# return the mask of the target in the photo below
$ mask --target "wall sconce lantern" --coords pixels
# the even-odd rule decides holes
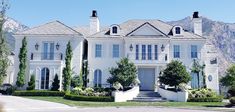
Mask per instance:
[[[129,48],[130,48],[130,51],[134,50],[133,49],[132,43]]]
[[[35,49],[38,50],[39,46],[37,42],[35,45]]]
[[[57,43],[56,45],[56,49],[59,50],[60,45]]]
[[[162,51],[166,50],[165,49],[165,47],[162,43],[161,50]]]

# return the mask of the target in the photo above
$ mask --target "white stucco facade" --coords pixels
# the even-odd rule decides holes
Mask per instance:
[[[88,42],[88,50],[89,82],[88,86],[95,86],[95,83],[98,83],[104,87],[109,86],[107,80],[110,76],[109,71],[111,67],[115,67],[117,61],[124,57],[128,57],[138,68],[138,77],[142,85],[140,83],[140,90],[152,90],[157,91],[158,79],[159,74],[166,66],[172,60],[177,60],[181,61],[185,65],[188,72],[193,76],[193,80],[187,85],[191,86],[193,82],[194,83],[201,83],[200,77],[195,77],[191,74],[191,70],[194,60],[198,61],[200,65],[205,65],[204,72],[206,76],[205,78],[207,87],[219,92],[218,81],[218,74],[217,53],[211,49],[208,43],[206,38],[202,36],[199,30],[202,30],[201,25],[201,18],[192,18],[196,22],[194,26],[195,33],[185,31],[181,26],[172,26],[168,24],[158,20],[130,20],[121,24],[115,24],[104,30],[89,36],[86,38]],[[119,55],[118,57],[114,57],[114,45],[120,46],[118,51]],[[97,75],[96,70],[101,70],[101,78]],[[178,53],[176,53],[174,46],[178,46]],[[154,76],[148,76],[148,74],[152,74]],[[199,75],[203,74],[200,71]],[[95,56],[97,52],[98,56]]]
[[[65,66],[65,61],[66,51],[67,45],[69,41],[71,42],[72,52],[73,52],[72,61],[71,66],[72,64],[73,75],[79,75],[80,71],[81,71],[83,50],[83,41],[84,39],[82,35],[59,22],[55,21],[41,26],[24,31],[14,35],[16,41],[15,42],[15,55],[16,53],[14,60],[15,62],[14,67],[15,65],[14,85],[15,83],[17,78],[17,74],[19,70],[19,61],[18,54],[19,54],[22,43],[23,38],[26,37],[27,43],[27,65],[26,74],[25,78],[26,78],[25,82],[29,81],[31,75],[35,75],[36,82],[35,83],[35,89],[50,89],[54,78],[56,74],[58,75],[60,82],[60,87],[62,84],[62,71]],[[54,24],[58,28],[51,31],[48,31],[47,27],[53,27]],[[42,29],[44,30],[40,32],[41,28]],[[36,47],[37,44],[37,49]]]

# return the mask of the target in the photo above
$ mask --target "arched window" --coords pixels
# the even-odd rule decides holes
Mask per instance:
[[[180,27],[175,27],[175,32],[176,34],[180,34],[181,33],[180,30],[181,30]]]
[[[112,32],[113,34],[117,34],[117,28],[118,30],[117,26],[113,26],[112,28]]]
[[[94,86],[97,87],[101,87],[102,79],[102,73],[100,69],[96,69],[94,73]]]
[[[48,68],[43,68],[41,71],[41,89],[49,89],[49,72],[50,72]]]

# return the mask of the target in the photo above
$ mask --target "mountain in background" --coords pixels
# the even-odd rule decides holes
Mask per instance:
[[[224,73],[227,68],[231,63],[235,62],[235,24],[233,23],[227,23],[216,21],[211,20],[205,17],[202,17],[203,35],[204,36],[209,39],[207,40],[214,45],[214,47],[218,50],[219,60],[219,69],[220,75],[224,75]],[[28,27],[13,19],[8,17],[6,22],[5,22],[4,26],[7,36],[7,40],[9,43],[12,50],[14,49],[14,44],[15,40],[13,36],[12,36],[14,33],[28,29],[30,27]],[[193,24],[191,18],[192,17],[187,17],[181,20],[168,22],[169,24],[174,25],[179,25],[183,27],[184,29],[190,31],[188,32],[193,32]]]
[[[13,34],[19,31],[23,31],[29,28],[30,27],[28,27],[25,25],[24,25],[17,21],[9,17],[8,18],[7,16],[6,21],[3,26],[4,30],[6,34],[7,41],[9,44],[11,50],[14,50],[15,42],[15,37],[14,39]]]

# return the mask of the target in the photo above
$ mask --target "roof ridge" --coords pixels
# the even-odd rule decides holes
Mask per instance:
[[[49,25],[53,23],[57,23],[63,26],[72,32],[77,34],[82,35],[80,32],[78,32],[74,29],[66,25],[58,20],[53,20],[55,21],[52,21],[42,24],[39,25],[28,29],[23,31],[17,32],[14,34],[24,34],[24,33],[29,31],[29,32],[36,29],[44,26]]]

